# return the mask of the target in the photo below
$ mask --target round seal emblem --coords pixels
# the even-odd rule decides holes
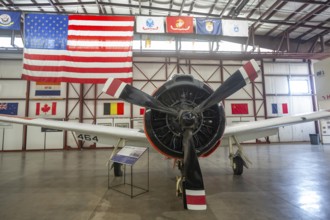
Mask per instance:
[[[11,17],[7,14],[4,14],[0,15],[0,23],[4,25],[9,25],[11,22]]]

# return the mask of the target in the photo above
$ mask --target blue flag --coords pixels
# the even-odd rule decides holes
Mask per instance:
[[[220,19],[202,18],[196,18],[196,32],[197,34],[214,35],[221,35],[222,33],[221,21]]]
[[[0,103],[0,114],[15,115],[17,115],[18,107],[18,103]]]
[[[0,29],[13,30],[20,30],[20,24],[21,12],[2,11],[1,11],[0,12]]]

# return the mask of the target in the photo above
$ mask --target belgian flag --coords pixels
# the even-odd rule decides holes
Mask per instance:
[[[120,102],[121,103],[104,103],[104,115],[124,115],[124,103]]]

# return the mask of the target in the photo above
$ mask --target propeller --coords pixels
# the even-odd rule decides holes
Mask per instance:
[[[254,81],[255,79],[258,75],[257,74],[260,70],[259,66],[258,65],[254,59],[252,59],[242,67],[240,68],[232,75],[219,87],[214,91],[215,92],[197,106],[195,107],[194,112],[199,113],[203,112],[203,111],[212,106],[220,102],[231,95],[238,91],[238,90],[242,88],[250,82]]]
[[[121,81],[121,80],[113,78],[109,78],[105,84],[102,90],[103,92],[116,98],[118,98],[130,103],[133,104],[148,108],[150,108],[157,111],[162,112],[176,116],[178,115],[178,113],[175,109],[168,107],[164,105],[159,101],[153,97],[142,91],[137,89],[130,85]]]
[[[181,114],[180,121],[181,124],[185,129],[183,133],[183,138],[182,142],[184,154],[183,163],[183,171],[184,181],[183,179],[184,203],[186,209],[193,210],[206,210],[206,200],[203,179],[194,143],[193,137],[193,133],[196,117],[197,116],[190,112],[185,112]]]

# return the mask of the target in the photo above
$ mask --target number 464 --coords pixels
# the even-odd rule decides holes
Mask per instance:
[[[98,138],[97,136],[93,136],[86,134],[80,134],[76,137],[80,140],[89,141],[98,142]]]

